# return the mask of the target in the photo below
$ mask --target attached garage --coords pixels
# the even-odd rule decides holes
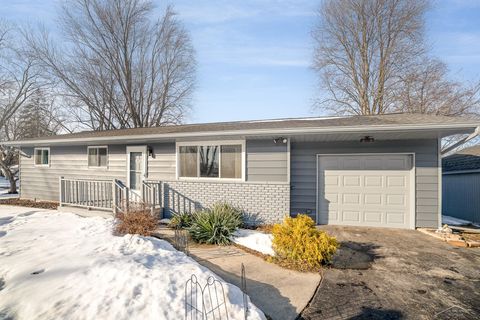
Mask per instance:
[[[324,224],[383,227],[398,228],[415,228],[414,208],[415,200],[415,170],[413,154],[336,154],[334,155],[317,155],[317,223]]]

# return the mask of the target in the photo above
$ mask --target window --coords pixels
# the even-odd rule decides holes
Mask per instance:
[[[194,144],[190,145],[182,143],[178,150],[179,177],[208,178],[237,179],[242,179],[242,144],[218,144],[210,143]]]
[[[197,177],[197,146],[182,146],[179,148],[180,156],[179,154],[180,160],[180,177]]]
[[[35,166],[49,166],[50,154],[50,149],[48,148],[35,148],[34,151],[34,162]]]
[[[108,152],[107,147],[88,147],[88,166],[91,167],[107,167],[107,156]]]

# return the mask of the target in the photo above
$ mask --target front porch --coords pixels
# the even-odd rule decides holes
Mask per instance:
[[[157,214],[161,218],[163,213],[164,203],[164,187],[161,181],[146,180],[142,182],[139,190],[132,189],[124,184],[121,180],[115,179],[111,180],[70,178],[59,177],[59,206],[64,208],[64,206],[81,208],[89,210],[97,210],[106,212],[123,213],[130,211],[145,210],[150,210],[153,214]]]

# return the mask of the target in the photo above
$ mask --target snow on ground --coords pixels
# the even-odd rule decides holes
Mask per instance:
[[[17,198],[18,196],[18,194],[10,194],[8,193],[10,186],[9,180],[2,176],[0,176],[0,199]],[[19,181],[17,181],[17,188],[19,188]]]
[[[445,215],[442,215],[442,224],[445,224],[455,226],[467,225],[471,224],[475,225],[470,221],[457,218]]]
[[[174,248],[167,242],[153,238],[129,235],[120,237],[111,235],[112,220],[97,217],[83,218],[70,213],[19,207],[0,206],[0,318],[29,319],[184,319],[184,307],[185,283],[194,273],[201,283],[206,283],[207,278],[214,274]],[[229,319],[243,319],[243,301],[240,289],[230,284],[224,284],[228,305]],[[250,303],[248,319],[265,319],[260,310]]]
[[[243,229],[239,229],[234,233],[233,242],[256,251],[269,255],[274,255],[274,252],[272,248],[272,242],[273,236],[270,234],[268,234],[254,230]]]

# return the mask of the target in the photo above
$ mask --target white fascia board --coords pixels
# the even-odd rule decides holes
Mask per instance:
[[[91,137],[46,139],[42,140],[28,141],[22,141],[0,142],[0,144],[17,146],[52,145],[66,143],[74,143],[78,142],[91,143],[100,141],[117,142],[138,140],[141,141],[159,139],[192,138],[215,136],[241,136],[264,135],[283,135],[306,134],[333,133],[357,132],[362,133],[367,132],[386,132],[423,131],[446,130],[452,129],[469,130],[475,130],[479,123],[466,123],[464,124],[415,124],[395,126],[385,125],[363,126],[335,127],[307,127],[256,129],[230,130],[226,131],[185,132],[179,133],[130,135],[116,136],[109,136]]]

